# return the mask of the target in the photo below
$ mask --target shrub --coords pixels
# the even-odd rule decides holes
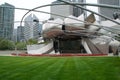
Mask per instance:
[[[15,47],[14,42],[6,39],[0,39],[0,50],[13,50]]]

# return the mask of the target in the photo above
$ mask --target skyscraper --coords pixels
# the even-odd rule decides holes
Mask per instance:
[[[17,29],[17,40],[15,41],[23,41],[24,39],[24,34],[23,36],[24,32],[24,27],[22,26],[18,26]]]
[[[83,10],[79,8],[75,7],[73,7],[73,15],[77,17],[81,15],[80,14],[84,13],[83,12]],[[79,3],[84,2],[86,1],[84,0],[70,0],[73,2]]]
[[[113,19],[113,13],[116,12],[120,11],[119,9],[105,8],[100,7],[99,9],[99,13],[100,13],[112,19]],[[102,4],[113,5],[120,6],[120,0],[98,0],[98,4]],[[105,20],[105,19],[100,17],[100,20]]]
[[[83,12],[83,10],[79,8],[69,5],[58,5],[56,6],[51,6],[51,13],[59,14],[60,15],[67,16],[72,15],[77,17],[81,15],[80,14],[84,13]],[[84,0],[67,0],[65,1],[73,2],[77,2],[78,3],[86,1]],[[59,18],[64,19],[64,18],[59,16],[53,15],[51,15],[51,18],[55,18],[53,19]],[[58,0],[53,2],[51,3],[53,4],[58,3],[62,3],[58,1]]]
[[[14,6],[7,3],[4,4],[0,5],[0,37],[5,38],[11,40],[12,40],[13,33],[14,25],[14,8],[13,10]]]
[[[30,15],[26,17],[24,21],[25,21],[24,26],[24,36],[25,40],[34,39],[38,39],[39,35],[39,21],[37,17],[33,14],[30,14]],[[37,21],[38,21],[38,22],[37,23]]]

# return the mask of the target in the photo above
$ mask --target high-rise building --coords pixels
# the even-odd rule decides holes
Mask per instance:
[[[24,32],[24,27],[22,26],[18,26],[17,29],[17,39],[16,37],[17,40],[15,41],[24,41],[24,34],[23,36]]]
[[[77,7],[73,7],[73,16],[77,16],[76,17],[80,16],[83,12],[83,10]],[[86,0],[70,0],[73,2],[79,3],[84,2],[85,4]]]
[[[0,5],[0,37],[5,38],[11,40],[12,40],[13,33],[14,25],[14,8],[13,10],[14,6],[7,3],[4,4]]]
[[[106,8],[100,7],[98,10],[100,14],[102,14],[112,19],[113,19],[113,16],[114,12],[119,12],[120,10],[118,9]],[[120,6],[120,0],[98,0],[98,4],[102,4],[113,5]],[[105,20],[105,19],[100,17],[100,20]]]
[[[16,42],[17,42],[17,30],[18,29],[14,28],[13,33],[13,41]]]
[[[24,36],[25,40],[34,39],[38,39],[39,35],[39,21],[37,17],[33,14],[30,14],[30,15],[26,17],[24,21],[25,21],[24,24]]]
[[[56,6],[51,6],[51,13],[57,14],[61,15],[66,16],[72,15],[77,17],[81,15],[83,12],[83,10],[79,8],[69,5],[58,5]],[[81,2],[85,2],[85,0],[66,0],[66,1],[80,3]],[[58,18],[64,19],[64,17],[57,16],[55,15],[51,15],[51,18],[55,19]],[[51,3],[53,4],[58,3],[63,3],[58,1],[58,0]]]

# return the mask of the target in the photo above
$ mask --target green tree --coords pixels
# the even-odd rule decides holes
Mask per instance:
[[[2,39],[1,37],[0,42],[0,50],[13,50],[15,47],[14,42],[6,39]]]
[[[30,39],[26,42],[28,45],[37,44],[37,40],[35,39]]]
[[[26,50],[26,43],[24,42],[17,42],[16,45],[17,49],[20,50]]]
[[[17,42],[16,44],[16,48],[19,50],[26,50],[27,49],[27,45],[37,44],[37,40],[35,39],[29,39],[28,41],[24,42]]]

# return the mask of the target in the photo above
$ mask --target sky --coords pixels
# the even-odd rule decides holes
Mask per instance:
[[[31,9],[42,5],[49,4],[52,2],[56,0],[0,0],[0,4],[3,4],[3,3],[7,2],[7,3],[14,5],[15,7],[17,7],[17,8],[27,8],[27,9]],[[26,11],[22,11],[22,10],[15,10],[15,21],[20,21],[21,17],[26,13]],[[37,17],[41,19],[45,19],[48,18],[48,14],[46,18],[46,14],[40,14],[41,13],[37,14]],[[38,10],[46,11],[46,12],[50,12],[50,7],[45,7],[45,8],[42,8]],[[41,15],[39,16],[39,15]],[[43,16],[45,16],[43,17]],[[44,17],[45,17],[45,18]]]
[[[5,3],[5,2],[15,6],[15,7],[19,8],[23,8],[32,9],[39,6],[48,4],[52,4],[50,3],[57,0],[0,0],[0,5]],[[20,21],[22,17],[27,11],[17,10],[15,10],[15,21]],[[34,13],[39,19],[41,21],[49,19],[50,15],[49,14],[39,13]],[[50,7],[45,7],[43,8],[38,9],[41,11],[50,12]],[[97,3],[97,0],[86,0],[87,3]],[[92,10],[97,11],[97,8],[93,7],[87,7],[87,8]]]

